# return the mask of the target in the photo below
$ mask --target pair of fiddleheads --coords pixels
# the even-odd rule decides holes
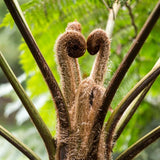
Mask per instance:
[[[55,47],[57,60],[61,77],[61,82],[62,90],[69,114],[69,118],[71,122],[71,130],[69,135],[64,131],[62,136],[59,132],[57,135],[57,143],[59,147],[59,151],[58,156],[60,160],[63,156],[69,159],[74,159],[87,157],[87,153],[93,144],[90,137],[92,130],[92,124],[99,108],[102,104],[102,98],[105,90],[103,86],[105,72],[106,72],[107,61],[109,57],[110,47],[110,42],[105,32],[101,29],[96,29],[88,36],[87,43],[84,37],[81,33],[81,25],[77,22],[72,22],[74,23],[69,23],[66,29],[66,32],[59,36]],[[93,66],[91,73],[89,77],[83,80],[81,76],[80,69],[77,58],[83,56],[86,50],[86,48],[91,55],[98,53]],[[100,130],[96,132],[101,132],[101,128]],[[98,146],[97,151],[98,153]]]

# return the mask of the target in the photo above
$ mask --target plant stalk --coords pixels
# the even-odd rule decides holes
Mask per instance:
[[[127,125],[128,123],[131,119],[134,114],[138,108],[140,104],[146,95],[156,79],[154,79],[140,94],[136,99],[132,102],[124,113],[120,120],[119,121],[116,128],[115,133],[114,141],[113,146],[113,148],[116,141],[117,141],[124,129]]]
[[[106,32],[109,39],[113,36],[112,35],[115,24],[116,17],[120,8],[120,6],[121,6],[119,2],[115,2],[113,5],[113,8],[109,8],[109,12],[108,19],[106,27]]]
[[[56,106],[56,108],[59,120],[60,128],[61,129],[60,132],[62,132],[65,130],[69,132],[70,130],[70,123],[69,114],[65,103],[64,98],[60,89],[51,71],[42,54],[39,49],[35,40],[24,18],[21,10],[17,1],[13,0],[4,0],[14,20],[17,25],[18,28],[22,35],[30,50],[46,82],[53,98],[55,102]]]
[[[139,140],[134,144],[131,146],[124,152],[117,157],[116,160],[126,160],[130,159],[130,160],[132,159],[139,153],[149,145],[155,141],[159,138],[160,138],[160,126],[159,126],[153,130]]]
[[[39,157],[29,148],[24,144],[21,142],[8,131],[4,128],[1,126],[0,127],[0,135],[3,137],[9,142],[13,145],[27,157],[31,160],[41,160],[40,157]]]
[[[55,142],[54,142],[51,134],[41,117],[36,109],[34,105],[31,101],[29,97],[28,97],[20,83],[18,81],[16,77],[3,56],[1,52],[0,53],[0,65],[3,71],[14,89],[21,101],[28,113],[38,131],[44,142],[47,150],[50,157],[50,160],[54,160],[54,157],[56,149]]]
[[[146,87],[154,80],[155,80],[160,73],[160,65],[158,65],[158,66],[151,70],[144,78],[140,80],[130,92],[126,95],[115,109],[111,115],[105,127],[106,135],[105,139],[106,145],[106,147],[107,159],[111,159],[111,150],[113,146],[113,141],[115,133],[115,129],[120,119],[125,111],[131,103],[140,93]]]
[[[120,84],[128,70],[144,43],[147,38],[153,27],[157,21],[160,15],[160,1],[159,1],[154,9],[148,18],[146,22],[138,35],[136,39],[132,45],[129,51],[118,68],[113,77],[111,81],[108,86],[104,95],[104,99],[103,104],[101,107],[102,111],[100,111],[104,114],[103,119],[105,118],[106,112],[107,112],[109,107],[116,92]]]
[[[138,35],[136,39],[133,43],[130,49],[120,65],[115,73],[108,86],[105,92],[102,105],[99,110],[94,120],[92,128],[92,134],[91,138],[93,139],[93,146],[98,146],[100,135],[103,125],[107,112],[115,94],[120,84],[128,70],[144,43],[147,38],[153,27],[157,21],[160,15],[160,0],[159,1],[154,9],[148,18],[143,27]],[[96,157],[94,153],[95,149],[88,152],[89,154],[87,155],[92,155],[92,157]]]
[[[130,120],[138,108],[140,104],[144,98],[145,96],[148,92],[151,87],[155,81],[157,79],[154,79],[138,96],[130,105],[126,111],[124,113],[122,117],[118,123],[116,128],[115,133],[116,136],[114,138],[114,142],[115,142],[116,142],[119,137]],[[160,57],[153,68],[154,69],[159,65],[160,65]],[[115,143],[112,143],[114,144],[115,144]]]

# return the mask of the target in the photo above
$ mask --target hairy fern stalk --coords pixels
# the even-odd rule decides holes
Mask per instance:
[[[0,64],[2,69],[6,75],[29,114],[38,131],[42,138],[47,150],[49,159],[54,160],[112,160],[112,150],[118,137],[123,130],[147,92],[160,73],[160,58],[149,73],[137,83],[133,89],[125,96],[111,114],[106,124],[104,123],[107,112],[110,110],[110,105],[115,94],[121,82],[150,32],[160,15],[160,1],[159,1],[140,32],[128,53],[120,65],[106,89],[103,85],[108,61],[110,53],[110,41],[106,32],[101,29],[96,29],[90,33],[86,41],[81,32],[81,25],[76,21],[68,24],[64,33],[59,36],[56,42],[55,47],[56,56],[59,73],[61,77],[61,90],[59,87],[51,71],[41,53],[23,17],[19,7],[15,1],[4,0],[17,25],[27,44],[36,62],[39,67],[54,100],[57,114],[57,130],[56,141],[51,135],[40,116],[26,94],[9,67],[2,54],[0,54]],[[118,157],[117,160],[132,159],[141,151],[160,137],[160,128],[159,126],[139,140]],[[0,134],[16,147],[30,159],[33,160],[39,160],[40,158],[32,151],[2,127],[0,127]],[[82,79],[80,69],[77,58],[83,56],[86,51],[86,48],[91,55],[97,55],[89,77]],[[128,107],[130,110],[125,115],[125,119],[124,119],[124,114]],[[113,8],[110,8],[112,13]]]

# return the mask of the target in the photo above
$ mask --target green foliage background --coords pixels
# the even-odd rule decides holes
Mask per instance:
[[[93,29],[100,28],[105,29],[108,16],[108,11],[102,1],[90,0],[65,0],[61,1],[55,0],[31,0],[21,5],[23,11],[26,19],[35,38],[42,53],[50,67],[58,83],[61,81],[57,69],[54,53],[54,45],[58,35],[64,32],[68,22],[78,20],[82,26],[82,32],[86,38]],[[39,101],[45,96],[45,101],[37,106],[42,117],[46,123],[53,135],[55,135],[56,123],[56,116],[53,102],[47,87],[37,66],[28,48],[22,38],[22,40],[19,48],[21,52],[20,57],[20,63],[26,75],[26,89],[33,101]],[[159,87],[160,78],[158,78],[147,96],[121,136],[115,148],[116,153],[125,149],[134,142],[141,136],[149,130],[157,126],[160,119],[159,115],[160,111],[160,103],[158,99],[160,96]],[[154,28],[146,42],[121,85],[112,103],[112,108],[114,108],[124,96],[153,66],[156,61],[160,56],[160,41],[159,36],[160,20]],[[108,71],[106,75],[105,86],[107,86],[116,69],[129,49],[134,40],[135,34],[134,28],[131,24],[131,19],[125,6],[122,6],[117,17],[112,39],[110,60],[108,66]],[[154,7],[156,3],[156,1],[145,0],[147,1],[139,0],[131,0],[132,11],[135,18],[135,22],[139,31]],[[83,78],[89,76],[90,72],[95,56],[91,56],[87,53],[79,59],[79,61]],[[0,27],[5,27],[9,25],[13,29],[14,23],[10,15],[7,13]],[[143,158],[145,154],[144,153],[138,158]],[[112,6],[112,3],[108,4]]]

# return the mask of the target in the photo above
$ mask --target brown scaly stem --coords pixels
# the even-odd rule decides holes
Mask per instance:
[[[66,130],[69,134],[70,130],[70,123],[68,111],[65,103],[64,98],[58,85],[50,69],[40,51],[30,31],[27,26],[25,21],[22,16],[17,5],[15,4],[14,0],[4,0],[14,20],[29,48],[38,65],[45,80],[50,90],[52,96],[55,102],[56,106],[57,113],[59,118],[60,128],[61,129]]]
[[[159,138],[160,138],[160,126],[159,126],[153,130],[139,140],[134,144],[131,146],[124,152],[117,157],[116,160],[130,160],[132,159],[139,153],[149,145],[155,141]]]
[[[94,143],[94,147],[98,145],[101,131],[104,121],[106,115],[113,98],[120,84],[128,70],[139,51],[143,45],[146,39],[151,31],[153,27],[157,21],[160,15],[160,1],[159,1],[151,14],[144,25],[133,44],[132,45],[129,51],[118,68],[111,81],[108,86],[104,95],[103,102],[103,103],[98,112],[93,123],[92,132],[93,130],[92,134]],[[91,153],[94,153],[93,150],[90,150],[88,155],[92,155],[92,157],[95,157],[96,155]]]
[[[1,126],[0,127],[0,135],[2,136],[9,142],[13,145],[25,155],[31,160],[41,160],[35,153],[24,144],[21,142],[11,134],[11,133]]]

